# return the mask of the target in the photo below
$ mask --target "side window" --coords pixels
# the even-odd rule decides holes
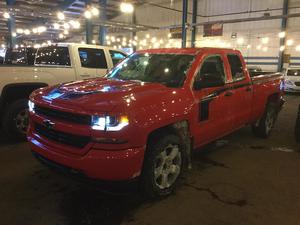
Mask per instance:
[[[210,56],[205,59],[202,65],[200,70],[197,75],[195,81],[199,81],[204,80],[207,82],[209,82],[209,80],[215,81],[216,80],[222,80],[225,84],[226,80],[226,77],[224,71],[224,65],[221,56],[217,55],[213,55],[215,56]]]
[[[63,66],[69,66],[71,65],[69,51],[67,47],[63,47],[49,46],[50,47],[45,47],[39,48],[36,57],[35,64],[41,65],[45,65],[58,66],[56,65]]]
[[[82,48],[79,48],[78,50],[81,63],[81,66],[86,68],[90,68],[107,69],[107,64],[105,54],[103,50],[101,49]]]
[[[127,57],[126,56],[126,55],[120,52],[111,50],[109,52],[111,56],[112,60],[114,66]]]
[[[239,56],[234,54],[227,55],[230,66],[232,75],[232,78],[234,82],[243,80],[244,78],[245,80],[245,75],[243,71],[243,66]]]

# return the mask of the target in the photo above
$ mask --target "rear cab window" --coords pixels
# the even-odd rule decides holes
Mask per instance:
[[[88,68],[107,69],[107,63],[104,50],[102,49],[83,48],[79,48],[78,50],[81,64],[82,67]]]
[[[116,51],[112,50],[109,50],[110,55],[113,63],[113,66],[117,65],[117,64],[127,57],[126,54]]]
[[[68,47],[52,46],[48,46],[50,47],[43,47],[38,50],[35,61],[35,65],[55,66],[71,66],[70,56]]]
[[[227,56],[231,71],[232,77],[233,82],[236,82],[241,81],[246,79],[245,73],[244,73],[243,69],[243,65],[241,60],[239,56],[240,55],[234,54],[228,54]]]

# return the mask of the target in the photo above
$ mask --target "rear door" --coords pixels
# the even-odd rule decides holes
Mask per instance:
[[[103,49],[95,48],[91,48],[79,47],[78,50],[78,54],[77,61],[79,62],[78,64],[77,73],[79,78],[80,76],[80,79],[85,79],[92,78],[98,76],[103,76],[106,74],[108,67],[106,58],[105,53]]]
[[[246,70],[245,69],[245,65],[244,65],[240,54],[233,53],[227,54],[227,62],[228,62],[232,78],[230,83],[228,86],[230,94],[229,98],[231,98],[230,105],[231,110],[232,114],[230,119],[232,122],[233,129],[237,129],[243,126],[249,122],[251,111],[252,97],[253,93],[252,84]]]
[[[195,146],[200,146],[209,142],[217,138],[222,136],[231,130],[231,126],[229,118],[231,112],[230,109],[230,100],[227,96],[226,88],[227,78],[227,72],[225,68],[224,60],[224,56],[220,54],[209,55],[205,55],[199,68],[194,80],[194,84],[193,91],[196,101],[197,105],[197,111],[195,121],[196,126],[194,132],[197,137],[195,140]],[[223,79],[224,85],[220,86],[203,88],[196,88],[195,83],[200,80],[201,82],[203,76],[219,77]]]

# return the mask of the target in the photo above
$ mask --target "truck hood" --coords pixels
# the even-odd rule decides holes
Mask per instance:
[[[87,112],[111,112],[116,106],[125,107],[129,102],[136,101],[140,101],[146,98],[156,98],[156,96],[160,96],[170,89],[163,85],[155,83],[146,83],[138,81],[131,81],[115,80],[103,78],[93,79],[82,81],[77,81],[61,85],[49,91],[46,95],[42,96],[43,100],[49,101],[53,104],[61,107],[68,106],[68,108],[72,107],[73,109],[80,108]]]

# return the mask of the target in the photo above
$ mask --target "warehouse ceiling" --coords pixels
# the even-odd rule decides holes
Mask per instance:
[[[0,13],[9,12],[14,15],[15,21],[15,28],[28,29],[31,31],[34,27],[45,26],[51,28],[39,35],[31,33],[32,34],[26,36],[26,40],[32,40],[55,39],[61,31],[51,27],[54,23],[58,22],[57,12],[63,12],[66,18],[65,21],[76,20],[82,24],[79,30],[70,30],[69,36],[77,32],[83,32],[85,29],[85,22],[84,13],[87,7],[86,0],[15,0],[15,3],[11,6],[7,6],[6,1],[2,0],[0,2]],[[120,1],[116,0],[108,0],[106,8],[107,20],[102,22],[99,18],[94,19],[93,25],[104,25],[108,27],[127,29],[134,31],[150,29],[147,27],[140,25],[133,25],[113,22],[111,20],[120,14]],[[8,36],[7,20],[2,15],[0,18],[0,37]],[[93,0],[87,5],[91,5],[99,9],[101,8],[98,0]],[[144,1],[134,0],[136,1],[130,1],[137,6],[143,4]],[[17,38],[20,39],[25,38],[25,34],[21,35],[17,34]],[[6,0],[10,2],[14,0]]]

